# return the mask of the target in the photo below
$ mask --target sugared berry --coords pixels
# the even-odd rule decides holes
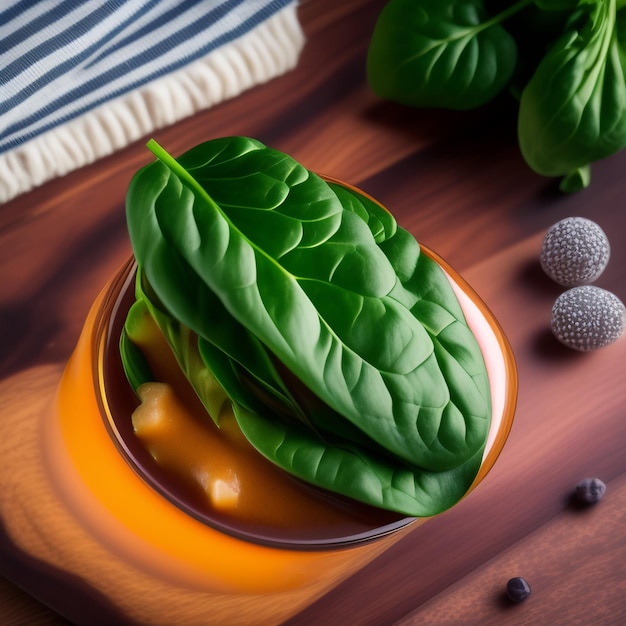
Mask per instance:
[[[597,279],[604,270],[610,257],[610,246],[607,236],[599,225],[589,219],[580,217],[570,217],[562,220],[553,225],[546,233],[542,245],[540,257],[540,263],[546,274],[558,283],[565,286],[577,286],[591,283]]]
[[[575,491],[576,499],[583,504],[594,504],[600,500],[606,491],[606,486],[604,482],[597,478],[585,478],[576,485]]]
[[[559,296],[552,307],[551,325],[552,331],[556,338],[564,344],[572,348],[583,351],[593,350],[607,345],[617,340],[622,334],[624,329],[626,309],[620,299],[609,291],[593,286],[586,285],[570,289]]]
[[[527,599],[531,592],[531,588],[528,582],[523,577],[514,577],[509,580],[507,584],[506,591],[507,597],[513,602],[518,603]]]

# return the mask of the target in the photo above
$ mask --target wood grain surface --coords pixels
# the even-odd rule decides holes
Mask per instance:
[[[574,195],[559,194],[554,183],[531,172],[520,157],[516,139],[515,102],[505,97],[476,112],[417,111],[379,100],[367,88],[365,58],[369,37],[384,0],[304,0],[298,10],[308,41],[296,70],[153,136],[174,155],[207,138],[230,134],[249,135],[294,156],[306,166],[362,187],[392,210],[399,222],[458,269],[496,314],[514,348],[520,379],[518,410],[511,436],[494,470],[472,495],[448,512],[416,529],[377,559],[288,622],[289,626],[348,624],[376,626],[430,624],[545,624],[616,625],[626,623],[626,432],[625,340],[588,355],[560,347],[549,332],[550,309],[562,289],[542,274],[537,257],[546,228],[565,216],[584,215],[600,224],[611,240],[612,254],[608,268],[595,283],[626,301],[626,151],[593,165],[591,187]],[[0,206],[0,381],[4,383],[32,368],[58,373],[73,349],[89,306],[108,278],[130,254],[124,214],[125,191],[133,172],[150,159],[142,142]],[[64,620],[17,587],[32,588],[33,582],[18,566],[5,534],[0,535],[0,624],[63,624]],[[577,481],[588,476],[599,476],[609,487],[603,501],[588,509],[572,507],[570,495]],[[526,602],[514,606],[503,597],[508,578],[523,575],[531,584],[532,594]],[[3,433],[6,414],[0,412],[0,437]],[[52,572],[44,584],[54,585]]]

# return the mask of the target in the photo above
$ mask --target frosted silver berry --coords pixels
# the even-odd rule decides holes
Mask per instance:
[[[576,499],[583,504],[594,504],[601,499],[606,491],[606,484],[601,480],[597,478],[585,478],[576,485],[575,492]]]
[[[577,350],[586,351],[593,350],[607,345],[619,339],[624,331],[624,327],[626,310],[621,300],[609,291],[593,286],[586,285],[572,288],[561,294],[555,302],[552,309],[551,328],[554,335],[559,341],[568,346]]]
[[[559,284],[566,286],[578,286],[592,283],[597,279],[607,266],[610,255],[610,246],[607,236],[599,225],[589,219],[580,217],[570,217],[557,222],[547,231],[542,244],[540,259],[541,265],[546,274]]]
[[[509,579],[506,589],[506,594],[511,601],[517,603],[521,602],[527,599],[531,592],[531,588],[528,582],[523,577],[516,577]]]

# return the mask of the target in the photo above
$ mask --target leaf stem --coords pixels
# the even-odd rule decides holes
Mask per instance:
[[[150,139],[145,146],[172,172],[178,177],[180,181],[184,183],[193,190],[200,195],[217,211],[224,215],[222,210],[209,194],[207,190],[201,185],[197,181],[191,173],[178,162],[178,161],[153,139]]]
[[[534,2],[534,0],[520,0],[506,9],[484,21],[484,22],[463,28],[464,29],[459,28],[458,33],[452,36],[440,40],[448,42],[461,39],[469,35],[467,33],[478,33],[487,29],[506,20],[522,10],[526,7]]]
[[[482,26],[486,28],[494,24],[500,23],[505,21],[512,16],[519,12],[527,6],[533,4],[534,0],[520,0],[503,11],[502,11],[485,22]]]
[[[177,174],[178,176],[195,185],[195,179],[191,176],[189,174],[186,169],[181,166],[175,158],[171,155],[159,144],[154,139],[150,139],[145,146],[156,156],[156,158],[160,161],[169,169]]]

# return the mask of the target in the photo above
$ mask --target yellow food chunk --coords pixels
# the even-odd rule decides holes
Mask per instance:
[[[236,471],[230,466],[235,457],[222,447],[216,448],[215,438],[220,436],[216,429],[210,423],[204,424],[190,415],[171,386],[165,383],[147,383],[139,387],[138,392],[142,402],[132,415],[133,428],[152,456],[160,465],[189,480],[193,480],[203,491],[213,507],[220,509],[229,509],[237,506],[240,490],[239,481]]]
[[[344,520],[342,512],[327,504],[264,458],[251,446],[238,427],[232,411],[225,406],[219,418],[219,429],[197,402],[197,410],[191,412],[189,395],[195,393],[187,387],[179,390],[166,383],[155,382],[141,385],[138,390],[142,402],[132,415],[132,422],[136,434],[158,465],[184,484],[200,493],[209,508],[252,523],[269,524],[278,527],[304,527],[314,524],[334,524]]]
[[[209,481],[210,487],[209,493],[212,504],[215,508],[222,510],[236,508],[238,502],[240,490],[239,482],[236,474],[231,471],[230,476],[223,478],[214,478]]]

